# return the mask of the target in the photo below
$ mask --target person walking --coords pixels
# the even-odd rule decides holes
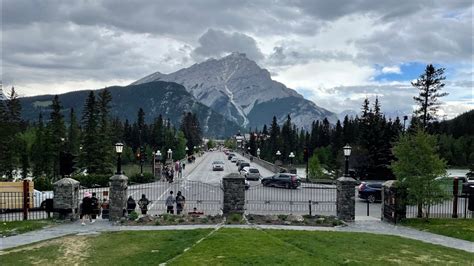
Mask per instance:
[[[91,196],[90,192],[85,192],[84,195],[84,197],[82,201],[82,224],[84,227],[86,219],[89,219],[91,222],[92,220],[91,216],[92,212],[92,203]]]
[[[176,206],[177,214],[179,215],[183,211],[185,203],[185,198],[180,191],[177,192],[176,201]]]
[[[128,200],[127,201],[127,213],[129,214],[133,211],[134,211],[136,207],[136,203],[132,196],[129,196]]]
[[[182,172],[183,168],[182,170],[182,165],[180,161],[178,168],[178,177],[181,178],[182,178]]]
[[[100,212],[99,200],[96,196],[96,193],[94,192],[92,193],[91,202],[91,211],[92,209],[91,216],[91,223],[94,223],[96,219]]]
[[[109,219],[109,203],[106,198],[104,198],[102,204],[101,203],[102,215],[102,219]]]
[[[138,203],[142,215],[146,215],[147,214],[148,206],[150,202],[146,197],[145,194],[142,194],[142,196]]]
[[[174,208],[175,198],[173,196],[173,191],[170,191],[170,193],[165,202],[165,204],[167,208],[167,213],[170,214],[174,214]]]

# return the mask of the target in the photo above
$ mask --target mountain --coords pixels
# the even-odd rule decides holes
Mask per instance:
[[[345,110],[338,114],[338,119],[341,121],[343,121],[346,115],[347,116],[350,118],[355,118],[358,114],[357,112],[353,110],[352,110],[349,109]]]
[[[321,120],[326,117],[332,122],[337,121],[337,116],[331,112],[306,99],[295,91],[276,81],[272,80],[269,72],[265,69],[260,68],[255,62],[247,58],[245,54],[239,53],[233,53],[220,59],[211,59],[168,74],[157,72],[138,80],[132,84],[142,84],[158,80],[175,82],[184,86],[197,100],[233,121],[246,128],[260,127],[271,122],[273,116],[276,116],[279,122],[283,122],[289,113],[293,122],[299,127],[308,128],[314,120]]]
[[[205,136],[222,138],[233,135],[241,129],[236,123],[228,120],[208,107],[200,103],[190,94],[186,90],[182,85],[170,82],[159,81],[135,85],[131,85],[123,87],[117,86],[107,88],[112,95],[111,110],[111,117],[118,117],[124,121],[127,119],[132,122],[136,121],[138,109],[142,107],[146,115],[145,119],[148,123],[161,114],[166,119],[170,119],[173,125],[179,127],[183,113],[189,111],[196,113]],[[52,94],[32,97],[20,98],[22,105],[22,116],[25,120],[36,121],[40,112],[43,112],[45,118],[49,118],[50,106],[53,97]],[[74,108],[77,114],[81,115],[86,98],[90,91],[76,91],[58,95],[59,99],[64,108],[62,111],[65,118],[68,118],[69,108]]]

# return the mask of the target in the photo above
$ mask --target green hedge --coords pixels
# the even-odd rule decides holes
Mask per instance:
[[[81,186],[89,188],[94,187],[104,187],[109,186],[109,180],[111,176],[112,175],[85,175],[83,176],[73,176],[72,178],[78,181],[79,181]]]
[[[155,179],[153,174],[151,173],[143,173],[143,175],[142,175],[139,173],[132,175],[129,180],[129,182],[134,183],[149,183],[154,181]]]

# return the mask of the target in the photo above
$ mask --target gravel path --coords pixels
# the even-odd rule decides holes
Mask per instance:
[[[467,241],[439,235],[402,226],[397,226],[374,220],[365,220],[363,221],[357,221],[346,226],[340,227],[320,227],[264,225],[224,225],[225,228],[240,228],[245,229],[254,228],[267,229],[290,230],[325,231],[352,232],[358,232],[378,234],[393,235],[412,239],[466,251],[474,254],[474,243]],[[0,250],[11,248],[59,237],[76,234],[78,235],[97,234],[101,232],[114,231],[131,231],[154,230],[188,230],[208,228],[215,228],[222,225],[188,225],[166,226],[114,226],[112,223],[105,220],[97,220],[96,223],[83,226],[78,222],[70,223],[40,230],[0,239]]]

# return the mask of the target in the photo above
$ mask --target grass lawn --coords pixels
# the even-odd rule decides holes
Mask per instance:
[[[122,169],[125,173],[129,177],[134,175],[140,173],[140,165],[138,164],[125,164],[127,165],[122,165]],[[143,167],[143,172],[146,173],[152,173],[152,166],[149,164],[144,164]],[[115,172],[115,169],[114,170]]]
[[[46,219],[44,220],[36,220],[16,221],[4,222],[0,222],[0,237],[8,236],[13,235],[19,234],[35,230],[41,229],[47,226],[52,225],[56,223],[54,220]]]
[[[436,219],[407,219],[402,221],[402,225],[409,226],[420,230],[447,236],[460,239],[466,240],[474,242],[474,219]]]
[[[311,265],[342,264],[346,263],[364,265],[400,264],[405,265],[421,264],[430,265],[437,264],[444,265],[450,263],[469,266],[474,260],[474,254],[403,238],[359,233],[290,231],[278,230],[231,229],[226,228],[211,233],[211,229],[171,231],[142,231],[114,232],[85,236],[69,236],[5,251],[0,256],[3,265],[53,264],[58,265],[68,264],[117,265],[157,265],[166,261],[170,265]]]

